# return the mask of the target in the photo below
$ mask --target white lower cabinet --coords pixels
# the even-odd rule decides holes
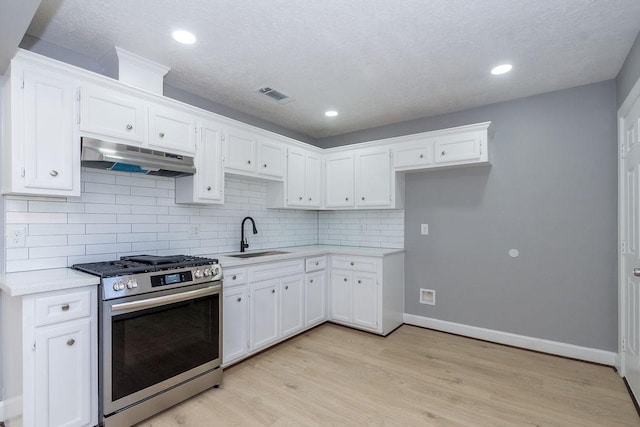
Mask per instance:
[[[307,274],[305,278],[305,288],[304,292],[305,300],[305,327],[311,327],[326,321],[327,317],[327,302],[326,271],[323,270]]]
[[[282,338],[298,333],[303,329],[305,325],[303,313],[304,305],[304,275],[298,275],[281,280],[279,292],[280,311],[280,320],[279,337]]]
[[[378,282],[377,275],[371,273],[353,272],[342,270],[333,270],[331,273],[330,292],[331,296],[331,320],[346,323],[365,328],[376,330],[379,323],[378,318],[377,293]]]
[[[5,421],[7,426],[44,427],[80,427],[97,425],[98,412],[97,405],[98,392],[97,375],[97,299],[96,286],[12,297],[7,295],[2,297],[3,397],[5,404]]]
[[[251,284],[249,293],[250,301],[250,352],[267,346],[277,340],[278,336],[278,296],[276,295],[279,285],[279,280],[272,280],[264,282]]]
[[[227,289],[223,287],[223,364],[229,364],[245,356],[249,350],[248,328],[249,314],[249,302],[247,286],[240,286]]]

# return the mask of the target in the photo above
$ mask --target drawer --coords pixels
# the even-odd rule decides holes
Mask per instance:
[[[325,269],[327,265],[326,256],[319,256],[321,257],[317,257],[307,258],[305,261],[305,271],[307,272],[311,272],[320,270]]]
[[[304,261],[301,259],[289,261],[269,263],[255,266],[249,268],[249,279],[251,283],[272,279],[285,277],[296,274],[304,273]]]
[[[57,295],[36,297],[35,302],[35,308],[36,326],[42,326],[90,316],[91,312],[91,290],[84,290],[82,291],[73,292]]]
[[[243,285],[247,283],[247,268],[229,268],[223,270],[223,288],[227,288],[232,287],[238,285]]]
[[[378,259],[370,257],[348,256],[339,255],[341,256],[331,256],[331,267],[333,268],[347,270],[369,272],[377,272],[378,266]]]

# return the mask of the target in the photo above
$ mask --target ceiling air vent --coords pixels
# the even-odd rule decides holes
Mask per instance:
[[[294,101],[289,96],[270,87],[262,87],[258,89],[258,93],[264,95],[281,104],[285,104]]]

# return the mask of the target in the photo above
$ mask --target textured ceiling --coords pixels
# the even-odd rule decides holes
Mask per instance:
[[[319,0],[91,0],[44,0],[26,33],[99,60],[116,45],[172,68],[166,78],[168,83],[243,112],[317,138],[379,126],[615,78],[640,28],[640,0]],[[256,94],[255,89],[267,85],[287,94],[296,100],[284,106]],[[172,29],[185,28],[195,33],[199,42],[190,46],[178,45],[170,36]],[[488,74],[491,67],[504,61],[514,64],[512,73],[498,77]],[[330,108],[340,111],[338,118],[326,118],[322,113]]]

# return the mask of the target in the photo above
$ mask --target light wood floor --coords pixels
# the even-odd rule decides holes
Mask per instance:
[[[385,338],[326,323],[225,371],[224,384],[220,389],[207,391],[140,424],[145,427],[192,426],[296,426],[315,425],[394,426],[428,426],[432,425],[499,426],[533,425],[556,426],[639,426],[640,420],[622,381],[612,368],[560,358],[405,325]]]

